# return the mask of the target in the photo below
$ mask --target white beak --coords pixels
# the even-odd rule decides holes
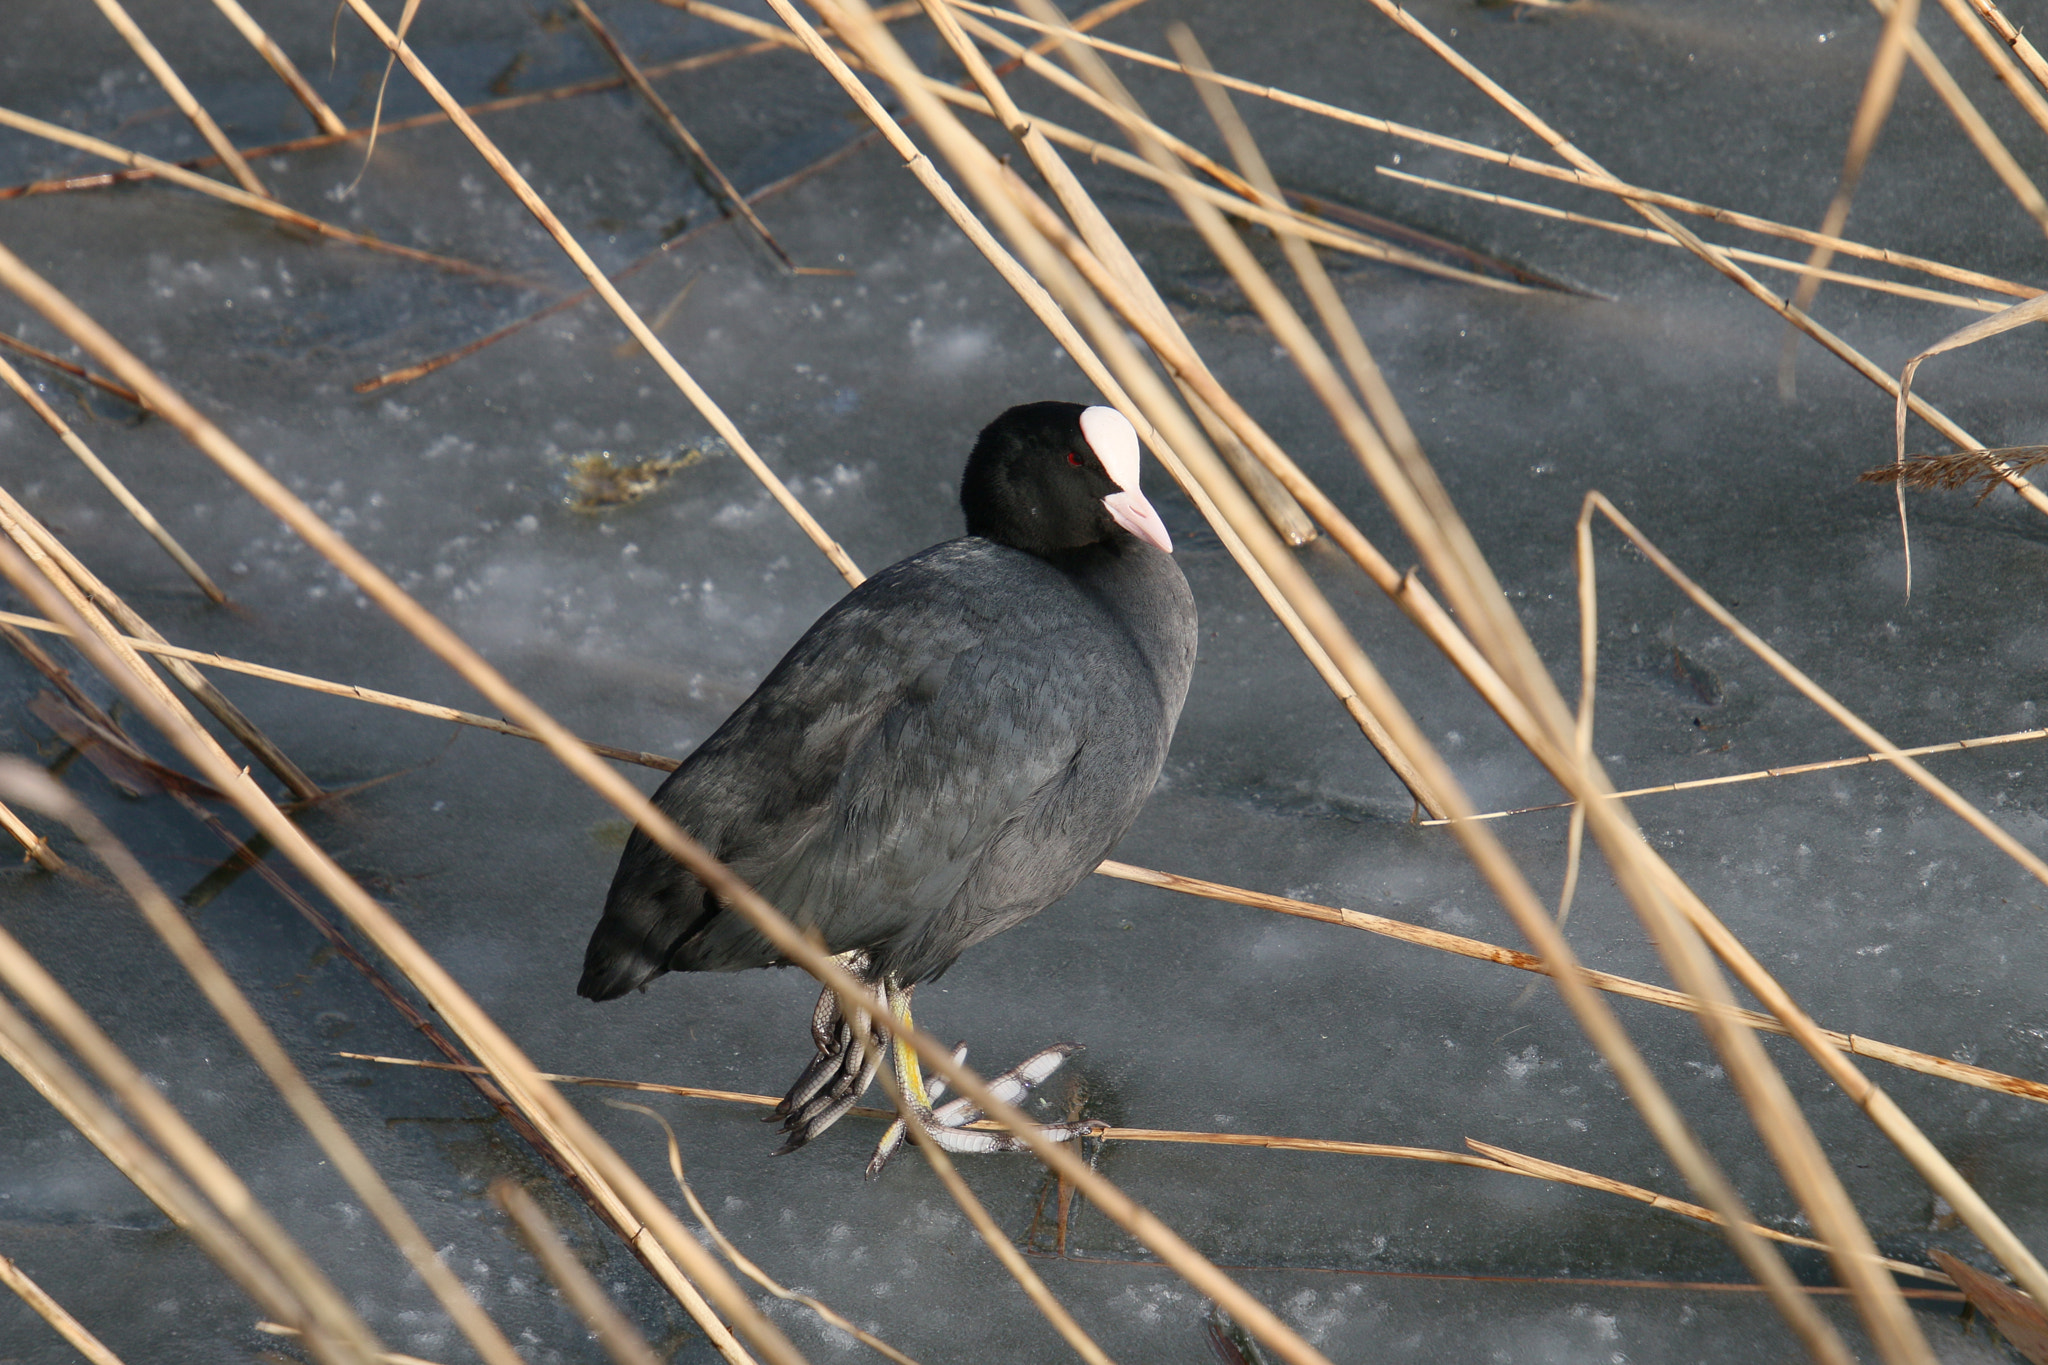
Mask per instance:
[[[1172,553],[1172,540],[1159,516],[1139,490],[1139,445],[1136,432],[1127,419],[1111,407],[1097,406],[1086,409],[1079,420],[1084,436],[1108,473],[1122,490],[1102,499],[1116,523],[1143,541],[1167,553]]]
[[[1115,522],[1136,537],[1166,553],[1171,553],[1173,548],[1171,538],[1165,526],[1147,499],[1139,491],[1129,490],[1106,496],[1103,501]]]

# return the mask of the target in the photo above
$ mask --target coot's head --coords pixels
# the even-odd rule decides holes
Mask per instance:
[[[1164,526],[1139,489],[1139,443],[1130,422],[1111,407],[1041,401],[1010,408],[983,430],[968,461],[960,494],[969,533],[1043,556],[1133,537],[1169,553],[1173,544]]]

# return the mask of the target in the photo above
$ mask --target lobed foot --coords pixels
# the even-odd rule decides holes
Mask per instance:
[[[1026,1149],[1026,1144],[1009,1131],[969,1127],[983,1116],[983,1109],[964,1097],[935,1105],[947,1087],[943,1077],[923,1084],[915,1054],[908,1047],[891,1047],[892,1064],[900,1092],[905,1096],[910,1117],[937,1146],[950,1153],[991,1153]],[[986,1083],[997,1098],[1014,1105],[1082,1048],[1078,1044],[1062,1043],[1044,1049]],[[868,1179],[876,1178],[907,1137],[904,1119],[898,1118],[885,1132],[865,1172]],[[1066,1141],[1100,1132],[1106,1125],[1096,1119],[1041,1125],[1037,1131],[1053,1141]],[[967,1050],[964,1042],[954,1048],[954,1060],[963,1060]]]

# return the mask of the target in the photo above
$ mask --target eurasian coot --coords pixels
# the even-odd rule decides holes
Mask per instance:
[[[1009,409],[979,435],[959,494],[969,534],[914,555],[857,586],[813,625],[752,694],[656,791],[654,802],[873,987],[877,1006],[907,1021],[913,988],[942,974],[966,948],[1019,923],[1070,891],[1126,834],[1157,779],[1189,684],[1197,637],[1194,604],[1163,525],[1139,490],[1139,444],[1129,421],[1108,407],[1044,401]],[[615,998],[668,971],[719,971],[784,964],[774,947],[637,829],[631,835],[586,955],[579,993],[596,1001]],[[978,1114],[958,1100],[933,1112],[913,1051],[888,1045],[864,1016],[848,1021],[828,989],[812,1020],[818,1054],[779,1107],[791,1151],[830,1126],[860,1099],[887,1050],[918,1122],[950,1151],[999,1151],[1021,1145],[1006,1135],[965,1128]],[[1018,1097],[1074,1050],[1062,1044],[997,1077],[999,1092]],[[902,1134],[892,1128],[870,1171],[877,1170]],[[1084,1122],[1048,1128],[1061,1138],[1089,1129]]]

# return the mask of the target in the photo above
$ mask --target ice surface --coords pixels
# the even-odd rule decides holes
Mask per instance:
[[[0,201],[0,238],[97,316],[566,724],[608,743],[680,754],[706,735],[843,585],[736,459],[714,453],[633,505],[593,516],[565,505],[569,460],[600,448],[632,461],[709,443],[710,430],[597,307],[577,307],[419,382],[357,396],[354,383],[475,338],[577,286],[566,263],[451,130],[389,134],[357,193],[358,149],[262,159],[257,168],[289,201],[347,226],[521,275],[509,286],[279,233],[228,208],[162,187]],[[1768,640],[1902,744],[2042,726],[2048,527],[2011,497],[1916,496],[1910,601],[1889,496],[1852,479],[1890,456],[1890,400],[1808,346],[1795,402],[1776,398],[1777,323],[1682,254],[1391,182],[1380,164],[1620,218],[1609,203],[1249,102],[1246,111],[1283,183],[1508,257],[1598,295],[1506,294],[1339,262],[1346,296],[1439,469],[1568,695],[1577,673],[1572,527],[1584,491],[1598,487]],[[1109,1122],[1459,1148],[1468,1136],[1690,1197],[1556,997],[1519,974],[1313,923],[1097,879],[920,993],[920,1022],[994,1070],[1060,1038],[1088,1045],[1067,1073]],[[1714,1235],[1635,1203],[1489,1173],[1323,1154],[1117,1143],[1101,1167],[1337,1359],[1651,1361],[1786,1359],[1791,1342]],[[797,261],[853,273],[789,277],[737,229],[715,226],[623,286],[647,316],[689,290],[663,335],[829,530],[868,571],[958,531],[951,491],[973,433],[1010,402],[1089,395],[1072,366],[886,152],[870,144],[761,209]],[[574,998],[575,973],[624,831],[535,746],[222,674],[219,684],[329,788],[388,778],[304,819],[546,1068],[778,1093],[806,1060],[811,982],[789,971],[678,980],[600,1009]],[[1646,833],[1824,1025],[2029,1076],[2048,1074],[2042,890],[1899,777],[1853,769],[1637,802]],[[1146,470],[1203,611],[1202,659],[1165,779],[1119,858],[1521,945],[1448,836],[1408,824],[1409,803],[1177,493]],[[1415,12],[1622,177],[1801,224],[1819,221],[1879,21],[1856,5],[1483,8],[1430,1]],[[482,1196],[497,1174],[525,1180],[656,1344],[687,1361],[711,1356],[685,1317],[460,1081],[335,1058],[335,1050],[424,1056],[423,1045],[280,898],[245,876],[195,919],[448,1258],[533,1361],[601,1359]],[[33,376],[241,604],[212,611],[22,408],[0,405],[0,478],[176,642],[463,707],[479,701],[171,432],[41,370]],[[666,1100],[695,1187],[750,1256],[921,1359],[1051,1359],[1061,1348],[914,1156],[861,1183],[873,1126],[854,1119],[790,1159],[747,1110]],[[467,1350],[182,977],[106,888],[8,872],[0,914],[232,1160],[396,1350],[453,1361]],[[131,1360],[222,1361],[268,1349],[246,1301],[12,1073],[0,1077],[0,1246]],[[1599,751],[1619,783],[1648,785],[1846,755],[1860,749],[1603,531]],[[1167,18],[1186,18],[1230,72],[1513,151],[1541,148],[1365,5],[1150,3],[1107,31],[1150,47]],[[1327,422],[1198,242],[1156,194],[1083,167],[1219,375],[1398,563],[1408,551]],[[713,211],[649,117],[615,93],[501,114],[488,127],[608,270]],[[1850,220],[1856,237],[2024,279],[2039,262],[2038,236],[1910,76]],[[200,146],[89,8],[41,2],[10,10],[0,102],[161,156]],[[1554,800],[1539,769],[1363,578],[1320,545],[1302,555],[1485,809]],[[663,83],[678,111],[744,188],[780,179],[860,133],[849,108],[802,59],[768,56]],[[1084,1208],[1042,1273],[1119,1360],[1202,1358],[1204,1304],[1098,1212]],[[1866,1065],[2028,1240],[2048,1234],[2042,1112],[2035,1105]],[[1887,1254],[1978,1250],[1859,1115],[1791,1046],[1769,1042]],[[515,90],[606,74],[582,35],[519,7],[445,2],[423,7],[416,45],[467,102],[508,72]],[[1695,1025],[1627,1002],[1621,1016],[1766,1223],[1805,1231]],[[305,133],[308,123],[210,12],[138,2],[135,13],[244,146]],[[1991,445],[2044,440],[2034,338],[2024,332],[1928,365],[1921,389]],[[167,802],[125,800],[81,762],[66,777],[182,893],[222,852]],[[349,20],[330,74],[325,9],[250,4],[352,123],[367,119],[382,64]],[[1936,758],[1937,771],[2036,849],[2048,842],[2033,745]],[[1891,368],[1971,316],[1830,286],[1818,313]],[[1570,932],[1591,966],[1662,980],[1628,907],[1589,869]],[[1053,1204],[1032,1161],[966,1161],[966,1178],[1014,1236]],[[726,44],[719,29],[648,4],[604,11],[648,63]],[[53,760],[61,748],[25,708],[43,684],[11,651],[0,659],[0,745]],[[1565,817],[1550,812],[1497,826],[1543,889],[1562,878]],[[667,1179],[654,1125],[578,1093],[583,1109],[658,1186]],[[2034,145],[1960,42],[1930,17],[1928,37],[2014,145]],[[0,183],[88,169],[87,158],[12,134],[0,140]],[[0,1304],[0,1358],[57,1363],[68,1350],[12,1300]],[[1155,73],[1127,73],[1160,118],[1213,146],[1192,94]],[[1937,1301],[1918,1314],[1947,1361],[2000,1358]],[[844,1336],[779,1303],[771,1312],[817,1360],[860,1354]],[[66,351],[46,323],[0,300],[0,328]],[[1033,107],[1093,129],[1069,104],[1020,84]],[[428,108],[401,75],[387,117]]]

